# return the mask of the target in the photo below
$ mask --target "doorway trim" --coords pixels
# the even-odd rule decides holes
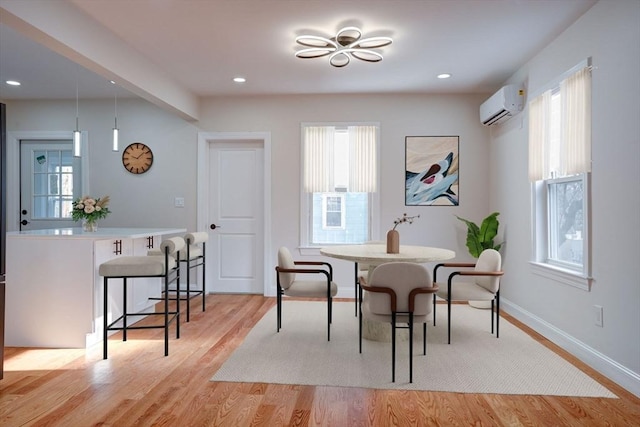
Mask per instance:
[[[212,144],[222,140],[227,142],[253,140],[261,141],[264,149],[263,188],[263,213],[264,217],[263,222],[264,241],[263,245],[264,259],[263,277],[264,281],[263,288],[263,296],[276,296],[273,293],[271,267],[273,263],[271,252],[271,132],[198,132],[197,162],[197,215],[196,222],[198,230],[208,230],[208,221],[210,217],[209,206],[209,173],[210,169],[209,158],[209,151]]]
[[[20,140],[73,140],[73,131],[16,131],[7,133],[7,231],[18,231],[20,218],[19,212],[20,208]],[[81,175],[82,188],[83,194],[90,194],[89,181],[89,168],[88,131],[81,131],[81,164],[82,168]]]

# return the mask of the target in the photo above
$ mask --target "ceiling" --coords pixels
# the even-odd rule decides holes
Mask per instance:
[[[377,93],[487,93],[495,90],[518,69],[593,5],[596,0],[322,0],[143,0],[125,1],[103,0],[47,0],[48,4],[63,7],[79,15],[88,30],[81,38],[84,45],[101,49],[101,31],[107,31],[118,44],[151,64],[144,76],[150,79],[161,76],[195,97],[289,94]],[[90,71],[76,64],[79,54],[39,44],[12,19],[16,0],[0,0],[0,100],[76,98],[76,88],[81,98],[112,98],[117,91],[123,97],[132,92],[109,83],[109,78],[120,73],[99,65]],[[355,59],[345,68],[333,68],[326,58],[296,59],[296,35],[311,34],[332,37],[345,25],[359,26],[366,37],[383,35],[393,37],[393,44],[378,50],[385,58],[379,63],[368,63]],[[6,79],[21,80],[22,86],[15,88],[3,84]],[[244,76],[248,82],[239,85],[231,80],[236,76]],[[442,80],[435,77],[444,72],[452,74],[451,78]],[[129,83],[143,85],[145,78]],[[30,0],[36,6],[40,0]]]

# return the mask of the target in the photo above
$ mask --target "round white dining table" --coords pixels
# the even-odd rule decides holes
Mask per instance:
[[[386,252],[386,244],[358,244],[356,245],[339,245],[324,247],[320,249],[321,254],[333,258],[356,262],[360,264],[365,264],[369,266],[369,275],[377,265],[390,262],[410,262],[419,264],[424,263],[448,260],[455,257],[455,252],[451,250],[446,249],[422,246],[400,245],[399,253],[393,254]],[[391,341],[391,330],[390,325],[369,321],[363,318],[363,338],[375,341]],[[409,335],[400,333],[398,339],[402,340],[407,340]]]
[[[386,253],[386,244],[358,244],[356,245],[338,245],[325,247],[321,248],[320,253],[325,256],[371,265],[379,265],[388,262],[404,262],[423,263],[448,260],[455,257],[455,252],[451,250],[439,248],[422,246],[400,245],[399,253],[395,254]]]

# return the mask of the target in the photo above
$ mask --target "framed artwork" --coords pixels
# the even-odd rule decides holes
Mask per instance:
[[[405,141],[405,206],[459,206],[459,136],[406,136]]]

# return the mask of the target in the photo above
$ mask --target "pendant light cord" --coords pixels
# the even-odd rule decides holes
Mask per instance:
[[[76,77],[76,131],[80,130],[78,125],[79,123],[78,116],[79,118],[79,103],[78,99],[79,97],[78,80]]]

